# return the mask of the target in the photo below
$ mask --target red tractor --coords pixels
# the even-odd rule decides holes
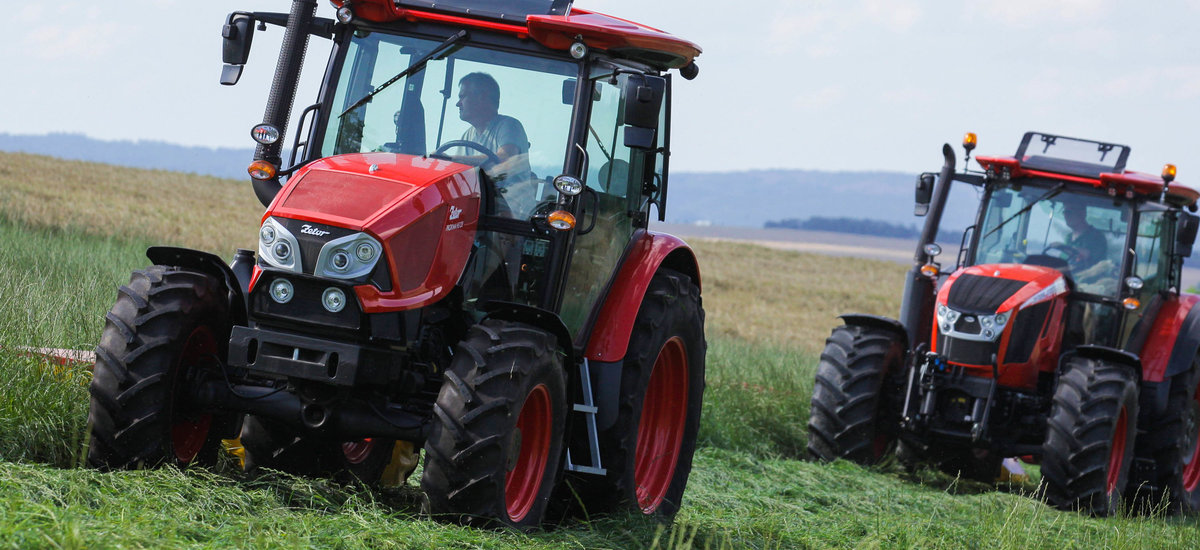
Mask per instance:
[[[894,448],[903,462],[931,461],[945,470],[988,481],[995,480],[1003,457],[1021,456],[1040,462],[1048,502],[1058,507],[1108,515],[1138,496],[1188,512],[1200,508],[1200,370],[1197,356],[1200,340],[1200,297],[1181,293],[1181,269],[1197,235],[1196,190],[1174,182],[1175,168],[1168,164],[1161,178],[1125,170],[1129,147],[1031,132],[1025,135],[1014,157],[978,157],[982,171],[956,173],[954,151],[946,144],[942,173],[918,177],[916,214],[928,216],[906,284],[900,320],[860,314],[842,315],[843,325],[833,330],[819,363],[811,406],[809,452],[820,459],[875,463]],[[946,273],[936,261],[938,230],[952,184],[977,193],[981,201],[973,223],[962,233],[941,236],[961,242],[953,270]],[[976,137],[968,133],[964,144],[969,158]]]
[[[316,18],[317,0],[293,0],[290,14],[233,12],[224,28],[224,84],[235,84],[248,57],[255,27],[283,26],[284,38],[264,121],[250,132],[259,145],[249,170],[258,199],[265,205],[256,252],[240,249],[231,265],[206,252],[158,246],[147,251],[153,266],[135,272],[107,316],[91,387],[89,463],[104,470],[211,462],[222,439],[241,437],[247,466],[319,474],[348,473],[370,483],[396,462],[411,472],[424,448],[423,486],[432,515],[456,521],[532,528],[576,505],[591,514],[627,510],[669,519],[678,510],[691,467],[701,412],[706,350],[697,260],[688,246],[676,237],[646,230],[653,207],[663,220],[668,180],[671,68],[695,78],[698,46],[655,29],[571,6],[570,0],[333,0],[338,20]],[[286,166],[281,147],[309,37],[331,40],[333,49],[315,102],[303,109]]]

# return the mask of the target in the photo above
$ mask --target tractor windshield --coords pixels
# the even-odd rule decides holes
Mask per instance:
[[[1051,187],[1002,185],[993,190],[986,209],[975,263],[1015,263],[1048,266],[1062,271],[1074,280],[1079,291],[1115,298],[1119,289],[1118,281],[1132,207],[1126,203],[1115,204],[1111,197],[1065,191],[1061,186]]]
[[[573,87],[579,68],[572,62],[481,48],[462,39],[436,52],[443,41],[358,31],[346,47],[320,152],[322,156],[366,152],[390,152],[417,155],[440,154],[459,162],[480,166],[505,194],[507,208],[498,214],[526,218],[535,206],[545,178],[562,172],[570,126],[573,97],[563,92]],[[437,54],[428,62],[409,68],[432,52]],[[356,107],[356,103],[373,93],[370,100]]]

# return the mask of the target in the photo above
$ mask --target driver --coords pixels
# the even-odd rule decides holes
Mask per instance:
[[[1072,250],[1072,256],[1069,260],[1073,272],[1079,273],[1107,258],[1107,241],[1102,232],[1088,223],[1086,217],[1086,207],[1080,204],[1068,203],[1063,210],[1066,223],[1071,232],[1067,236],[1064,244]]]
[[[470,124],[460,139],[477,143],[494,153],[500,162],[487,168],[488,174],[498,181],[516,182],[529,179],[531,170],[528,161],[529,142],[522,124],[513,117],[499,114],[500,87],[493,77],[483,72],[474,72],[463,77],[459,83],[458,106],[460,119]],[[462,147],[463,153],[454,157],[456,161],[479,166],[485,164],[489,157]]]

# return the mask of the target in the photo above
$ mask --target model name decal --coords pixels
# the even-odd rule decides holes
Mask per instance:
[[[463,227],[464,223],[464,222],[461,221],[456,223],[447,225],[445,230],[447,231],[451,231]]]
[[[301,234],[306,234],[321,237],[330,234],[330,231],[323,230],[305,223],[300,230]]]

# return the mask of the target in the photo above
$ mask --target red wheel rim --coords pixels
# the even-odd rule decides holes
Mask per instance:
[[[646,391],[639,424],[635,461],[636,495],[639,507],[646,514],[653,513],[662,502],[670,486],[678,461],[685,429],[688,397],[688,363],[683,341],[677,337],[673,337],[664,344],[655,362]]]
[[[1122,406],[1117,420],[1112,440],[1112,445],[1109,459],[1106,491],[1110,496],[1116,490],[1120,476],[1126,446],[1127,424],[1127,412],[1126,407]]]
[[[205,444],[212,421],[212,414],[205,414],[186,417],[177,409],[181,396],[180,385],[186,383],[186,375],[203,364],[217,352],[216,340],[207,326],[199,326],[189,336],[181,353],[174,383],[173,402],[171,406],[174,412],[171,430],[172,445],[175,456],[180,463],[187,464],[194,460]]]
[[[1193,492],[1200,483],[1200,460],[1197,459],[1200,454],[1200,386],[1193,394],[1193,401],[1189,403],[1190,409],[1187,413],[1184,424],[1185,442],[1187,437],[1191,438],[1189,453],[1183,457],[1183,486],[1186,492]]]
[[[348,464],[360,464],[367,460],[376,445],[371,438],[367,438],[360,441],[342,442],[343,454]]]
[[[528,513],[536,502],[543,479],[551,445],[551,434],[553,422],[550,393],[546,386],[540,384],[532,389],[526,398],[518,418],[514,438],[519,447],[519,455],[506,476],[505,493],[507,512],[511,521],[520,522]]]

